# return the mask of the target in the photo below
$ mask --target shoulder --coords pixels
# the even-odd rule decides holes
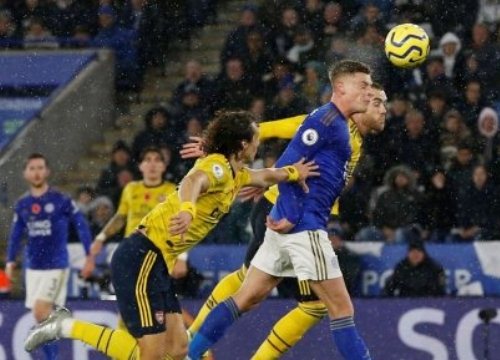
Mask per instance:
[[[141,181],[131,181],[124,187],[123,191],[131,191],[139,188],[144,187],[143,182]]]
[[[319,125],[327,126],[331,126],[336,123],[338,119],[346,121],[344,117],[336,107],[330,102],[312,111],[305,120],[312,123],[316,123]]]
[[[218,182],[223,182],[231,177],[232,171],[228,162],[225,157],[219,154],[211,154],[199,160],[194,165],[193,169],[200,170],[206,173],[210,177],[208,178],[214,179]]]
[[[172,182],[168,181],[165,181],[162,186],[164,188],[168,190],[176,188],[176,184]]]
[[[71,202],[72,200],[70,196],[56,189],[52,188],[48,191],[49,198],[57,201],[64,202]]]

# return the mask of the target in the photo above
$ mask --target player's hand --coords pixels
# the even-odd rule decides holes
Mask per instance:
[[[242,201],[244,202],[252,200],[256,202],[262,197],[264,193],[267,189],[265,188],[256,187],[248,186],[250,187],[245,187],[240,190],[238,194],[238,198]]]
[[[94,256],[91,255],[87,256],[87,257],[84,265],[80,272],[81,277],[85,279],[89,278],[92,274],[95,268],[95,260]]]
[[[189,212],[185,211],[180,211],[178,214],[170,218],[169,231],[171,235],[181,235],[181,237],[187,231],[190,224],[192,220],[192,216]]]
[[[180,149],[180,154],[182,159],[197,158],[204,156],[205,154],[203,150],[204,141],[202,137],[192,136],[188,137],[191,141],[191,142],[183,144],[181,151]]]
[[[301,186],[305,193],[309,193],[309,189],[306,183],[306,179],[309,177],[313,177],[320,176],[320,173],[317,171],[319,168],[318,164],[317,166],[314,161],[305,162],[305,157],[300,160],[292,165],[298,170],[299,174],[299,178],[296,182]]]
[[[9,280],[12,280],[14,272],[16,265],[16,263],[14,262],[7,262],[6,266],[5,267],[5,273]]]
[[[281,234],[285,234],[292,230],[295,225],[289,221],[285,218],[282,219],[278,221],[273,220],[270,216],[267,216],[266,222],[266,226],[270,229],[276,232]]]
[[[94,240],[90,248],[90,255],[95,257],[96,256],[102,251],[103,245],[103,241]]]

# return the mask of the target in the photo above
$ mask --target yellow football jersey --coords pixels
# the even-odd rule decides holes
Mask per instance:
[[[348,163],[346,177],[346,183],[351,178],[355,168],[357,165],[361,156],[363,139],[356,125],[352,119],[349,119],[349,129],[351,152],[351,156]],[[279,196],[278,186],[274,185],[267,190],[264,195],[267,200],[274,204]],[[287,128],[286,134],[291,134],[290,138],[292,138],[300,125],[300,123],[295,122],[298,117],[280,120],[278,121],[284,122],[290,119],[294,119],[293,121],[289,121]],[[339,201],[337,199],[332,209],[331,214],[335,215],[339,215]],[[293,134],[290,130],[292,125],[296,126]],[[276,126],[274,128],[277,133],[280,128]],[[268,124],[266,128],[271,128]],[[302,122],[305,118],[305,115],[302,120]],[[268,122],[273,123],[274,121]]]
[[[158,205],[144,217],[140,224],[145,231],[148,237],[162,253],[170,271],[178,255],[187,251],[207,236],[210,231],[215,227],[224,214],[227,214],[240,189],[251,182],[250,172],[245,167],[233,176],[233,171],[227,159],[222,154],[211,154],[203,158],[198,159],[188,175],[198,170],[202,171],[208,176],[210,183],[208,190],[199,196],[196,202],[197,213],[183,237],[170,235],[168,230],[170,218],[179,212],[180,206],[180,200],[177,192],[171,193],[164,202]]]
[[[158,204],[164,201],[168,195],[176,190],[176,184],[169,182],[164,182],[157,186],[153,187],[146,186],[143,181],[134,181],[127,184],[123,190],[122,193],[117,213],[125,217],[126,219],[126,223],[125,236],[129,236],[137,227],[144,216]]]

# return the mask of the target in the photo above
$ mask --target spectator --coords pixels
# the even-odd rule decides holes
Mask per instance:
[[[199,89],[201,105],[204,108],[209,108],[214,99],[213,88],[213,83],[203,72],[203,68],[199,61],[192,59],[187,62],[185,66],[185,76],[183,81],[177,85],[172,98],[172,104],[175,106],[179,106],[182,102],[182,98],[188,88],[195,88]]]
[[[92,201],[90,208],[90,226],[93,239],[100,233],[103,228],[111,218],[114,213],[114,207],[112,201],[108,197],[104,196],[99,196]],[[119,242],[122,238],[122,234],[118,233],[106,239],[106,241]]]
[[[409,242],[408,251],[406,257],[396,265],[393,275],[387,280],[384,291],[386,296],[399,297],[413,297],[436,296],[441,296],[445,295],[445,273],[443,267],[427,253],[423,242],[416,234],[416,238]]]
[[[343,9],[341,5],[337,2],[329,2],[324,6],[323,18],[323,22],[319,30],[315,35],[315,40],[316,38],[319,48],[319,52],[324,55],[330,46],[334,37],[343,36],[347,30],[346,27],[347,26],[343,18]]]
[[[380,194],[377,200],[373,214],[373,223],[382,233],[387,242],[403,242],[404,238],[395,233],[398,229],[400,234],[402,228],[414,223],[419,223],[422,209],[422,198],[416,187],[416,178],[409,168],[405,166],[397,166],[392,168],[387,172],[384,180],[387,190]]]
[[[293,45],[293,41],[297,28],[300,24],[300,19],[297,11],[293,8],[287,8],[282,11],[280,25],[278,29],[274,35],[274,41],[277,51],[278,55],[285,56],[288,51]]]
[[[471,29],[477,18],[478,8],[478,0],[457,2],[454,0],[435,0],[426,4],[428,7],[428,12],[432,26],[433,33],[438,37],[440,37],[447,32],[451,31],[463,36]]]
[[[33,18],[39,19],[48,27],[48,31],[54,31],[57,29],[58,9],[50,2],[46,4],[39,0],[21,0],[14,3],[14,15],[20,27],[25,31],[28,29]]]
[[[230,33],[227,38],[223,49],[221,53],[221,63],[226,64],[229,59],[236,57],[241,57],[244,55],[246,47],[248,33],[257,29],[256,9],[252,6],[245,6],[241,14],[239,26]]]
[[[326,64],[327,63],[334,63],[339,61],[345,58],[349,48],[349,44],[346,37],[341,35],[337,35],[332,37],[329,47],[324,54]]]
[[[303,20],[303,24],[309,28],[312,32],[315,38],[320,32],[322,27],[323,21],[323,11],[324,7],[321,0],[306,0],[305,3],[304,10],[302,16]]]
[[[428,95],[433,92],[440,92],[448,95],[448,99],[456,99],[457,96],[453,81],[448,78],[445,73],[444,61],[441,56],[430,56],[425,65],[425,71],[423,85],[422,89],[423,91],[423,95]]]
[[[427,232],[429,241],[438,242],[443,242],[447,240],[451,229],[455,221],[455,212],[456,214],[455,202],[452,189],[445,173],[442,169],[438,169],[431,175],[429,183],[424,194],[424,200],[423,225]]]
[[[54,49],[59,47],[57,40],[52,34],[44,25],[42,19],[32,18],[28,26],[24,36],[24,47],[27,49]]]
[[[450,79],[453,79],[456,85],[463,83],[463,79],[465,67],[465,58],[462,52],[461,53],[462,44],[460,40],[456,34],[452,32],[447,32],[449,33],[444,34],[439,43],[439,54],[443,57],[444,69],[446,77]]]
[[[279,119],[305,113],[307,108],[307,101],[301,96],[303,95],[297,93],[294,88],[293,78],[290,75],[290,77],[283,79],[280,85],[280,89],[278,94],[270,105],[268,110],[267,117],[269,119]]]
[[[158,44],[162,42],[162,33],[161,22],[159,18],[159,9],[152,1],[144,0],[128,0],[123,10],[121,18],[121,22],[124,27],[133,30],[137,35],[137,43],[138,63],[142,74],[148,65],[161,63]]]
[[[172,129],[172,121],[170,113],[164,107],[155,107],[148,111],[144,117],[145,129],[135,136],[132,147],[133,160],[137,163],[143,150],[148,147],[153,146],[158,147],[163,144],[169,145],[171,146],[176,143],[175,139],[175,135]]]
[[[500,145],[500,139],[498,135],[499,122],[498,115],[496,111],[489,107],[484,107],[479,115],[477,123],[478,133],[479,133],[478,140],[479,150],[483,158],[486,162],[490,162],[493,158],[494,154],[494,149]]]
[[[453,231],[453,241],[491,240],[494,233],[495,218],[498,216],[498,192],[496,186],[490,181],[488,171],[484,165],[476,165],[473,169],[471,178],[469,178],[468,184],[457,192],[456,197],[456,202],[457,216],[456,227]]]
[[[95,199],[96,195],[95,191],[92,187],[84,186],[79,188],[78,187],[75,198],[75,202],[78,208],[82,213],[85,217],[89,218],[89,214],[91,205],[91,202]]]
[[[224,72],[220,75],[216,81],[216,109],[230,109],[247,108],[250,102],[251,96],[254,89],[251,83],[248,81],[242,60],[238,58],[231,58],[225,65]]]
[[[137,34],[134,30],[125,29],[117,24],[117,14],[114,8],[109,5],[104,5],[100,7],[98,12],[100,29],[92,42],[93,46],[112,49],[114,51],[116,59],[116,83],[119,89],[124,90],[137,90],[140,85],[141,75],[140,70],[138,65],[137,50],[135,43]]]
[[[433,91],[428,95],[426,103],[425,115],[426,125],[426,131],[430,141],[437,143],[439,139],[444,123],[444,116],[448,108],[448,104],[446,94],[439,91]]]
[[[383,15],[377,5],[372,2],[367,2],[357,16],[352,19],[351,24],[351,30],[355,37],[359,36],[360,33],[363,33],[367,26],[374,26],[379,34],[386,34],[386,28],[385,23],[383,19]]]
[[[172,134],[175,134],[184,130],[188,120],[194,117],[200,120],[204,125],[208,119],[207,116],[207,110],[203,107],[202,102],[202,97],[200,89],[193,84],[184,87],[181,97],[181,102],[175,110],[174,118],[175,116],[174,125],[172,130]]]
[[[265,117],[266,104],[265,99],[259,97],[255,97],[252,101],[248,110],[253,114],[257,122],[263,121]]]
[[[92,38],[90,31],[83,25],[79,25],[75,26],[74,31],[72,37],[69,41],[68,47],[69,46],[76,48],[85,48],[89,46],[91,42]]]
[[[264,92],[266,101],[271,101],[277,95],[279,90],[280,84],[285,78],[289,78],[294,76],[291,70],[292,64],[284,57],[279,57],[274,60],[272,68],[272,72],[270,76],[264,79]]]
[[[300,91],[304,96],[307,101],[308,105],[306,111],[309,112],[321,105],[321,95],[327,85],[322,76],[325,72],[323,66],[317,61],[308,61],[305,66],[305,77],[304,81],[300,85]]]
[[[291,48],[287,52],[287,59],[295,66],[298,71],[302,72],[306,62],[311,61],[318,58],[318,55],[315,46],[314,40],[310,31],[310,30],[305,27],[301,26],[296,29],[293,39],[293,43]]]
[[[20,46],[20,40],[16,30],[16,25],[13,20],[11,14],[9,10],[0,10],[0,49],[16,48]]]
[[[444,119],[444,125],[440,137],[441,153],[447,154],[451,154],[456,155],[459,144],[472,136],[470,131],[465,124],[460,113],[456,110],[452,109],[445,114]]]
[[[107,195],[111,197],[115,194],[119,186],[118,183],[118,174],[123,170],[127,170],[132,171],[133,168],[131,160],[131,153],[129,148],[124,141],[117,141],[114,145],[111,152],[111,161],[107,168],[102,170],[97,184],[96,191],[98,194]]]
[[[422,113],[417,110],[412,110],[405,115],[405,127],[402,133],[392,145],[396,147],[392,151],[396,156],[393,161],[405,164],[421,174],[425,174],[438,163],[439,157],[438,148],[434,145],[432,137],[429,136],[426,129],[426,122]]]
[[[459,144],[456,155],[448,172],[447,175],[453,190],[454,196],[457,196],[458,192],[459,192],[468,187],[476,161],[473,151],[473,147],[470,141],[466,140]]]
[[[273,55],[264,43],[263,35],[258,31],[253,30],[248,32],[246,40],[246,46],[243,55],[243,59],[245,59],[245,65],[246,71],[249,77],[249,81],[259,87],[265,74],[269,73],[271,70],[273,59]]]
[[[476,80],[469,80],[466,85],[464,91],[463,100],[457,104],[457,108],[463,116],[465,123],[476,135],[477,131],[476,123],[479,116],[480,111],[486,104],[482,96],[482,88],[480,82]]]

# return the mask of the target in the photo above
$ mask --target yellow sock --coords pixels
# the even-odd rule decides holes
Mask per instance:
[[[213,308],[219,303],[236,293],[242,285],[247,270],[244,264],[240,269],[224,277],[216,286],[205,303],[203,305],[193,322],[190,326],[188,330],[193,335],[198,332],[205,319]]]
[[[258,349],[251,360],[265,360],[278,359],[301,339],[307,331],[319,322],[323,317],[327,315],[327,310],[323,303],[317,301],[313,302],[303,302],[284,316],[276,323],[268,336]]]
[[[134,337],[127,332],[122,330],[116,330],[99,325],[75,319],[71,331],[70,338],[72,339],[79,340],[87,344],[110,357],[118,360],[139,359],[139,349],[137,341]]]

